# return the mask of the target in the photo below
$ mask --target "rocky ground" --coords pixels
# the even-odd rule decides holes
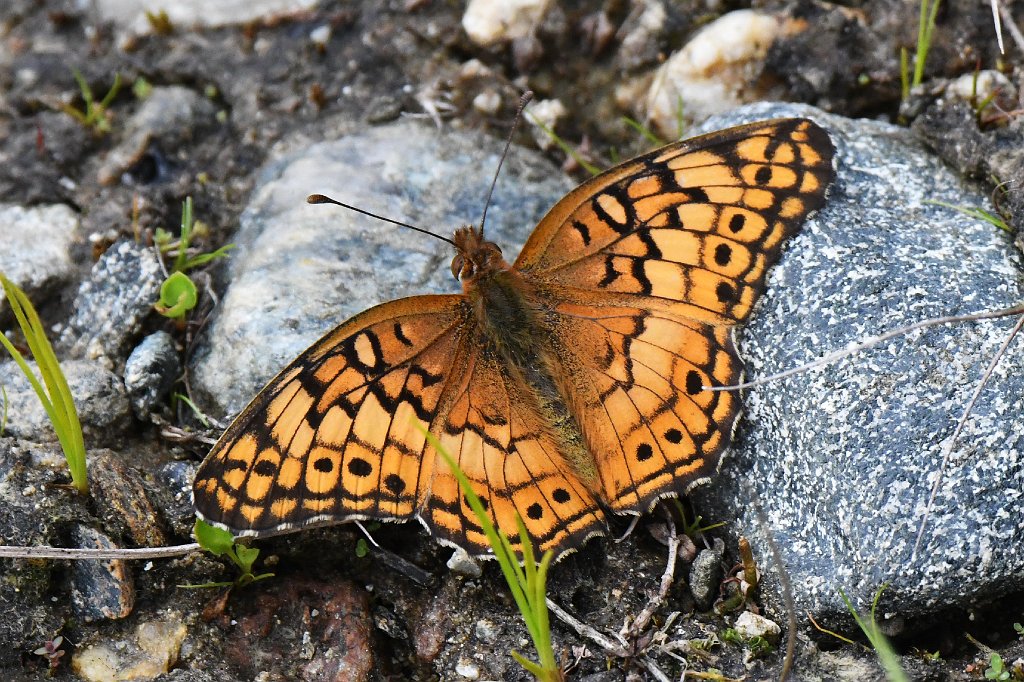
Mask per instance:
[[[452,288],[444,246],[333,208],[304,206],[305,193],[323,191],[372,211],[439,230],[477,219],[519,97],[528,88],[536,99],[519,130],[487,220],[506,253],[514,254],[545,209],[587,174],[583,162],[605,167],[654,145],[623,116],[664,140],[751,119],[809,114],[828,128],[839,148],[839,176],[829,204],[790,247],[756,318],[741,340],[755,374],[782,368],[905,322],[1008,305],[1024,298],[1019,237],[1024,226],[1021,2],[1000,2],[1005,50],[1001,53],[988,3],[943,2],[919,85],[902,92],[899,54],[918,40],[918,7],[884,0],[843,7],[813,2],[759,3],[756,12],[717,2],[524,2],[521,13],[504,14],[510,3],[256,1],[247,3],[7,0],[0,11],[0,270],[27,292],[49,328],[83,418],[93,493],[87,500],[56,486],[69,480],[46,416],[12,363],[0,363],[6,418],[0,443],[0,544],[82,547],[172,546],[191,541],[190,478],[220,430],[169,394],[185,394],[222,425],[281,366],[322,332],[368,306],[400,295]],[[553,619],[554,644],[572,680],[774,678],[783,666],[786,632],[798,634],[795,679],[884,679],[874,652],[813,628],[810,620],[864,642],[837,593],[843,587],[864,612],[879,585],[889,583],[877,614],[911,680],[1024,679],[1024,557],[1021,341],[1017,339],[961,437],[921,555],[910,552],[937,462],[978,379],[1016,320],[977,330],[927,333],[778,392],[752,391],[733,457],[694,502],[696,513],[728,525],[683,541],[672,586],[659,596],[673,507],[644,517],[625,541],[595,540],[554,567],[547,594],[579,623]],[[170,559],[99,562],[0,559],[0,669],[4,678],[235,680],[530,679],[508,652],[531,652],[527,636],[496,566],[448,568],[450,553],[412,525],[371,528],[378,549],[347,525],[261,541],[256,569],[276,576],[239,589],[181,587],[235,579],[234,567],[201,551]],[[186,196],[200,222],[193,254],[235,244],[230,256],[190,269],[199,304],[180,322],[153,311],[171,258],[159,256],[160,229],[177,235]],[[751,538],[765,581],[748,602],[727,604],[741,534]],[[795,609],[787,607],[763,526],[771,528],[794,580]],[[1005,221],[1007,231],[930,202],[984,208]],[[797,101],[817,108],[764,106],[721,117],[727,108],[764,100]],[[0,324],[17,345],[23,342],[4,303]],[[567,155],[537,123],[553,128],[574,153]],[[782,625],[783,634],[747,615],[756,611]],[[635,623],[652,602],[653,619]]]

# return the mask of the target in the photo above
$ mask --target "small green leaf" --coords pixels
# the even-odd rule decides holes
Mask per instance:
[[[248,547],[244,545],[236,544],[235,549],[237,556],[239,567],[244,573],[251,573],[252,567],[260,552],[258,548],[252,547]]]
[[[132,85],[132,91],[135,97],[139,100],[144,100],[152,94],[153,86],[146,79],[140,76],[141,77],[136,78]]]
[[[216,556],[221,556],[230,552],[234,544],[234,539],[231,533],[227,531],[213,526],[200,519],[197,519],[193,531],[194,536],[201,547],[210,552]]]
[[[181,272],[173,272],[164,282],[161,287],[160,299],[155,308],[161,314],[170,318],[179,318],[194,307],[199,299],[195,285],[188,276]]]
[[[369,546],[365,539],[361,538],[357,542],[355,548],[355,553],[358,558],[363,558],[367,556],[369,552]]]

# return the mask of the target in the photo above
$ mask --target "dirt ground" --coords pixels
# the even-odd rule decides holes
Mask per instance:
[[[80,277],[38,303],[48,324],[66,320],[77,286],[106,247],[123,237],[149,239],[157,228],[179,225],[182,199],[190,195],[210,230],[202,246],[208,250],[229,242],[261,166],[281,139],[299,132],[315,141],[339,117],[365,127],[410,114],[505,136],[521,91],[530,88],[538,100],[558,98],[569,112],[558,124],[558,135],[602,166],[641,150],[646,143],[621,118],[645,119],[641,101],[623,107],[623,85],[648,83],[655,68],[708,21],[747,4],[690,1],[665,3],[666,19],[640,44],[623,49],[645,1],[599,0],[556,4],[531,36],[483,49],[462,30],[463,3],[425,0],[320,3],[314,10],[221,28],[162,25],[145,35],[130,36],[72,0],[5,0],[0,10],[3,67],[0,71],[0,200],[21,206],[64,203],[81,216],[72,259]],[[402,555],[355,556],[356,529],[323,529],[260,544],[277,577],[217,599],[208,592],[175,588],[231,574],[212,558],[196,556],[134,568],[138,594],[133,615],[117,623],[87,623],[69,619],[59,625],[66,647],[125,636],[142,623],[178,614],[191,630],[174,679],[253,679],[261,671],[277,671],[258,679],[472,679],[471,661],[461,660],[459,650],[480,651],[504,679],[529,679],[507,653],[530,650],[500,574],[492,565],[479,577],[452,576],[445,566],[449,553],[413,529],[385,527],[376,532],[384,545],[393,536],[410,548]],[[1005,151],[1022,145],[1021,102],[998,97],[980,111],[939,98],[950,80],[985,69],[998,70],[1021,89],[1024,52],[1007,34],[1007,53],[1000,56],[988,3],[961,0],[941,4],[922,85],[902,100],[898,49],[916,45],[918,6],[894,0],[871,0],[846,6],[799,0],[756,5],[802,21],[809,28],[781,38],[769,48],[758,83],[775,98],[806,102],[845,116],[879,118],[912,126],[950,164],[968,175],[1001,181],[1024,167],[1020,154]],[[549,587],[599,630],[617,632],[643,609],[665,566],[660,544],[646,536],[635,545],[591,545],[558,566]],[[1020,668],[1007,678],[987,675],[989,653],[963,639],[965,621],[950,621],[896,643],[913,679],[1024,679]],[[145,141],[115,165],[112,152],[125,149],[125,123],[143,102],[133,84],[187,87],[216,112],[214,119],[198,118],[188,134]],[[344,636],[352,660],[305,659],[303,669],[276,664],[302,642],[286,629],[309,621],[308,595],[336,612],[357,614]],[[874,655],[822,633],[801,642],[798,662],[849,679],[877,678]],[[709,679],[777,677],[783,659],[779,649],[746,666],[747,649],[719,644],[706,653],[695,644],[684,656]],[[571,631],[555,629],[567,663],[578,662],[569,679],[652,679],[631,660],[602,654]],[[119,453],[159,452],[143,461],[199,461],[206,453],[201,441],[172,441],[162,427],[138,420],[122,432]],[[124,85],[109,104],[110,132],[84,127],[61,108],[84,106],[74,68],[101,98],[117,76]],[[673,607],[692,622],[693,641],[709,640],[724,628],[713,613],[694,614],[689,593],[680,587]],[[47,674],[46,660],[27,645],[9,674],[37,680]],[[1002,194],[991,183],[1011,227],[1024,226],[1024,203],[1019,185]],[[187,347],[201,331],[201,318],[180,329],[154,314],[146,329],[165,329]],[[1011,632],[995,645],[1009,665],[1024,653]],[[174,427],[192,433],[204,431],[185,410],[170,415]],[[1000,605],[993,618],[1022,621],[1019,599]],[[586,174],[554,146],[547,153],[581,180]],[[1024,20],[1024,3],[1002,2],[1009,16]],[[224,269],[209,267],[213,289],[223,288]],[[520,128],[515,142],[535,147],[530,131]],[[170,544],[190,541],[177,527],[166,537]],[[309,38],[323,25],[331,30],[326,43]],[[682,669],[665,656],[664,664],[678,680]],[[600,572],[615,574],[618,585],[612,592]],[[68,656],[56,669],[56,676],[68,678]],[[358,652],[373,650],[372,671]],[[728,564],[734,563],[738,548],[727,547]],[[481,106],[497,93],[499,106]],[[204,669],[213,677],[187,677]]]

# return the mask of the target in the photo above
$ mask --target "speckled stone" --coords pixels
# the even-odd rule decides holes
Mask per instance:
[[[131,613],[135,602],[135,587],[132,573],[126,561],[119,559],[105,560],[71,561],[71,599],[75,615],[86,622],[125,618]],[[89,549],[116,549],[117,545],[101,532],[81,524],[77,524],[72,528],[71,535],[74,546]]]
[[[158,403],[166,397],[181,371],[181,363],[174,339],[170,334],[160,331],[145,337],[131,353],[126,362],[123,376],[126,390],[132,409],[139,419],[146,420]]]
[[[268,21],[310,9],[317,4],[314,0],[222,0],[212,3],[201,0],[179,0],[170,3],[159,0],[96,0],[92,3],[100,19],[113,22],[138,34],[154,32],[152,23],[146,16],[147,11],[154,14],[165,12],[172,25],[181,27],[238,25],[263,20]]]
[[[95,362],[78,360],[61,360],[60,364],[75,403],[87,448],[120,443],[124,436],[124,430],[132,418],[125,390],[120,378]],[[28,380],[13,361],[0,362],[0,385],[5,387],[8,400],[8,420],[5,434],[34,442],[55,442],[57,437],[46,411]],[[38,379],[40,372],[33,361],[28,363]]]
[[[0,204],[0,265],[0,271],[11,281],[23,289],[32,301],[37,304],[36,294],[54,285],[59,285],[70,279],[73,274],[71,248],[80,219],[71,208],[60,204],[44,206],[25,207],[11,204]],[[9,315],[3,292],[0,288],[0,307],[5,315]]]
[[[454,250],[444,242],[337,207],[305,204],[306,195],[317,192],[397,220],[406,221],[449,238],[458,226],[478,222],[502,149],[502,140],[469,132],[439,131],[431,125],[402,121],[305,147],[268,164],[241,219],[230,266],[230,284],[194,357],[192,384],[204,408],[217,413],[237,413],[278,370],[323,334],[352,315],[383,301],[416,294],[455,292],[461,290],[448,269]],[[546,210],[571,188],[573,184],[540,155],[513,147],[505,162],[487,216],[487,234],[509,254],[515,254]]]
[[[759,504],[794,583],[798,614],[810,609],[819,620],[838,622],[848,617],[839,589],[866,607],[880,584],[889,583],[879,613],[908,624],[952,608],[970,609],[989,599],[1024,589],[1024,426],[1024,337],[1015,339],[982,395],[955,447],[926,530],[922,551],[912,560],[912,549],[942,453],[981,376],[1016,320],[939,326],[896,339],[844,361],[749,391],[732,450],[715,481],[695,493],[701,514],[752,540],[765,578],[762,594],[771,609],[782,610],[777,579],[754,504]],[[837,148],[838,176],[825,207],[790,242],[749,325],[737,335],[748,374],[755,378],[801,364],[852,342],[927,318],[1003,308],[1024,299],[1021,259],[1007,233],[926,200],[990,208],[986,190],[963,181],[917,143],[910,131],[875,121],[853,121],[797,105],[755,105],[709,120],[705,130],[779,116],[810,115],[830,131]]]
[[[73,306],[73,314],[61,336],[60,342],[74,356],[92,359],[107,358],[116,364],[123,362],[146,317],[153,312],[153,305],[158,301],[160,288],[164,278],[158,259],[153,250],[130,241],[122,241],[109,248],[93,267],[89,278],[80,287]]]

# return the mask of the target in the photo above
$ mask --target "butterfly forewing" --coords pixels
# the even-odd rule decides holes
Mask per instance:
[[[766,270],[778,257],[784,239],[798,230],[808,213],[821,206],[834,173],[832,162],[834,149],[828,135],[813,122],[803,119],[783,119],[742,126],[673,144],[640,157],[589,180],[560,201],[539,224],[515,263],[524,272],[565,287],[627,295],[640,307],[664,309],[714,324],[729,324],[745,320],[763,287]]]
[[[309,524],[355,518],[405,519],[415,516],[423,502],[434,459],[422,457],[427,441],[416,425],[434,422],[457,349],[462,344],[468,311],[461,296],[425,296],[386,303],[353,318],[317,342],[277,376],[238,417],[214,447],[196,475],[193,494],[198,515],[241,534],[269,534]]]

